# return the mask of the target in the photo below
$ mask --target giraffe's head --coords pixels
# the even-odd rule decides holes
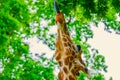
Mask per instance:
[[[84,73],[89,74],[88,68],[86,66],[83,60],[82,59],[82,54],[81,56],[82,52],[81,47],[80,45],[76,45],[77,54],[76,52],[75,57],[75,61],[74,59],[75,64],[76,68],[75,66],[76,73],[78,76],[80,72],[78,71],[83,71]]]
[[[56,11],[56,24],[62,25],[61,26],[65,24],[65,21],[63,13],[61,13],[57,4],[55,0],[54,2],[54,6]]]

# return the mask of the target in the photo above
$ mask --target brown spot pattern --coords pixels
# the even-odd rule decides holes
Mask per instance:
[[[70,56],[70,52],[69,48],[66,48],[65,54],[68,56],[69,54]]]
[[[75,55],[76,54],[73,50],[72,53],[72,55]]]
[[[58,62],[60,66],[63,66],[63,63],[60,61]]]
[[[67,47],[69,45],[66,43],[64,43],[64,46]]]
[[[72,43],[71,38],[70,40],[69,36],[67,36],[67,40],[71,43]]]
[[[61,58],[61,54],[59,52],[57,56],[56,55],[56,60],[60,60]]]
[[[75,72],[73,68],[71,71],[74,76]]]
[[[72,55],[69,59],[69,61],[73,61],[74,57]]]
[[[58,74],[58,76],[59,80],[63,80],[64,78],[63,72],[61,70]]]
[[[64,36],[62,39],[65,43],[67,40]]]
[[[63,69],[66,74],[68,74],[68,70],[65,66]]]
[[[67,77],[65,80],[69,80]]]
[[[70,80],[75,80],[70,74],[69,79]]]
[[[67,65],[68,65],[69,61],[69,57],[66,57],[64,60],[64,64]]]
[[[71,48],[72,47],[70,43],[68,41],[68,46]]]

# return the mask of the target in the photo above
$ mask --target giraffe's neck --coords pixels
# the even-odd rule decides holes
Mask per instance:
[[[68,32],[68,30],[65,31],[67,32],[62,31],[62,30],[59,26],[58,30],[58,34],[57,38],[56,42],[57,40],[56,45],[56,60],[58,61],[61,68],[60,69],[60,73],[59,71],[58,78],[61,80],[76,80],[76,76],[75,78],[76,75],[74,75],[74,72],[72,68],[73,68],[73,63],[72,65],[73,57],[75,54],[75,47],[70,38],[70,36]],[[65,28],[67,29],[67,27]]]
[[[81,70],[85,72],[84,69],[85,65],[81,58],[81,51],[79,52],[77,51],[71,39],[66,25],[63,14],[59,13],[61,14],[57,14],[56,19],[57,26],[58,28],[57,35],[58,33],[56,41],[56,46],[55,57],[57,62],[59,63],[60,67],[60,71],[58,75],[59,80],[77,80],[77,75],[79,72]]]

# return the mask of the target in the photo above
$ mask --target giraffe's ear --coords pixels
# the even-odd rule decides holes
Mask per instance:
[[[80,56],[81,56],[82,52],[81,47],[80,45],[74,45],[76,46],[76,50],[77,50]]]
[[[76,45],[78,52],[81,51],[81,46],[80,45]]]

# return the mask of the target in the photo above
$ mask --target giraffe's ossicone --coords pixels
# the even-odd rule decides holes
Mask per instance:
[[[58,79],[61,80],[77,80],[77,77],[80,71],[82,71],[86,73],[87,75],[88,71],[86,67],[84,62],[83,61],[81,56],[82,52],[82,51],[79,46],[77,47],[74,45],[70,37],[70,35],[68,31],[66,23],[64,17],[63,13],[60,13],[59,9],[55,1],[54,6],[55,4],[56,14],[56,23],[58,28],[57,31],[56,46],[56,50],[54,55],[56,60],[59,64],[60,66],[60,70],[58,74]]]

